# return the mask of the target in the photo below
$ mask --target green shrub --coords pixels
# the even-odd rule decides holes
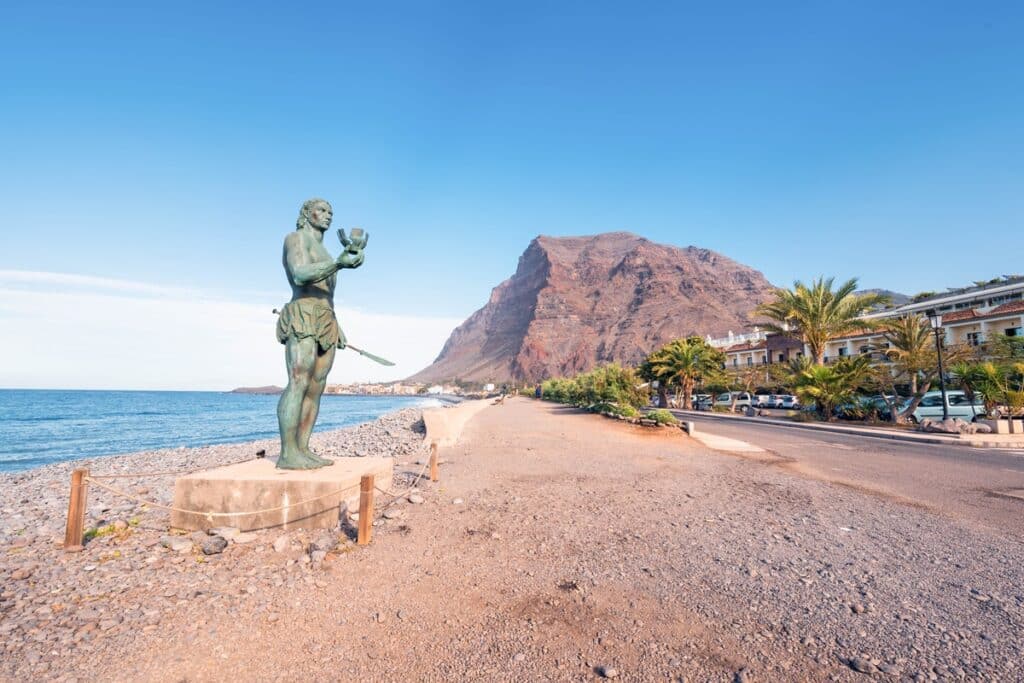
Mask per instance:
[[[655,421],[659,424],[666,425],[674,425],[678,424],[677,418],[667,410],[663,409],[658,409],[647,412],[644,417]]]
[[[587,407],[592,412],[627,417],[635,417],[640,413],[636,409],[629,405],[622,405],[612,402],[600,402]]]
[[[728,413],[732,412],[729,406],[721,405],[712,405],[712,412],[717,413]]]
[[[608,364],[571,378],[559,378],[547,380],[542,383],[543,399],[575,405],[582,408],[591,409],[600,404],[613,404],[638,408],[647,404],[648,398],[645,390],[637,387],[641,382],[634,370],[614,364]]]
[[[638,410],[632,406],[628,405],[618,406],[619,411],[617,414],[627,418],[632,418],[636,417],[640,414]]]

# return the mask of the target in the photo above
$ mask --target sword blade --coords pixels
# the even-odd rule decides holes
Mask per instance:
[[[395,363],[354,346],[350,344],[346,344],[346,347],[382,365],[389,366],[394,366]]]

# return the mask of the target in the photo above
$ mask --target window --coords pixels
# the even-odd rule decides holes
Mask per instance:
[[[738,357],[733,357],[733,366],[736,367],[738,366]]]
[[[761,359],[761,363],[764,364],[768,364],[769,359],[767,354],[763,354]]]
[[[1013,337],[1019,337],[1024,336],[1024,328],[1020,327],[1014,328],[1007,328],[1005,331],[1006,336]]]
[[[867,345],[864,345],[860,346],[859,351],[862,354],[866,354],[870,353],[870,347]]]
[[[838,355],[841,357],[844,357],[848,355],[848,351],[847,347],[840,347],[838,351]]]
[[[980,332],[972,332],[966,334],[966,340],[969,345],[974,346],[978,346],[982,340],[982,336]]]
[[[781,353],[779,354],[778,355],[778,362],[782,363],[783,362],[785,361],[785,354]],[[1009,330],[1008,333],[1009,335]]]
[[[746,362],[747,366],[752,366],[753,364],[753,358],[752,356],[748,356],[746,359],[747,363]]]
[[[934,395],[932,396],[927,396],[922,399],[919,405],[922,407],[942,407],[942,395]]]

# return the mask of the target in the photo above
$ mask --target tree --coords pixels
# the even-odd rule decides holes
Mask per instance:
[[[641,378],[650,383],[657,382],[658,407],[662,409],[669,407],[667,392],[669,379],[668,373],[661,368],[655,369],[652,359],[656,352],[647,355],[647,357],[639,367],[637,373]]]
[[[772,320],[763,326],[770,331],[799,336],[808,347],[815,364],[823,366],[826,344],[830,339],[863,328],[871,329],[878,325],[874,321],[861,319],[861,315],[890,301],[889,296],[877,293],[855,295],[857,280],[852,278],[833,291],[834,278],[819,277],[808,286],[799,281],[795,282],[792,289],[778,289],[775,293],[775,300],[759,306],[755,312]]]
[[[760,365],[745,365],[724,371],[723,373],[727,388],[731,395],[731,400],[729,408],[729,412],[736,412],[736,407],[741,394],[745,392],[753,396],[755,389],[765,378],[765,372]]]
[[[704,339],[698,336],[691,336],[684,339],[676,339],[650,355],[642,367],[641,374],[659,380],[659,389],[665,384],[678,387],[682,393],[682,407],[690,408],[694,386],[699,382],[719,372],[725,358],[722,352],[708,345]]]
[[[987,414],[995,407],[995,397],[989,397],[984,391],[990,387],[991,374],[983,363],[973,362],[964,360],[950,365],[949,372],[955,383],[963,390],[966,397],[973,406],[976,397],[980,395],[985,404]]]
[[[938,378],[938,361],[932,329],[927,319],[919,315],[913,314],[887,321],[883,336],[886,346],[874,346],[875,350],[885,355],[892,363],[888,373],[883,373],[881,381],[888,375],[888,391],[882,392],[894,421],[899,422],[907,420],[917,408],[921,400]],[[897,406],[895,396],[895,384],[897,380],[907,381],[910,388],[910,401],[901,409]],[[951,365],[965,359],[966,351],[961,345],[944,348],[944,357]]]
[[[1004,406],[1007,414],[1014,415],[1024,412],[1024,362],[1016,361],[1006,361],[1002,362],[990,360],[982,362],[965,362],[955,363],[950,369],[956,381],[972,399],[975,394],[979,394],[983,397],[987,414],[995,414],[1003,411],[999,406]]]
[[[934,343],[933,332],[929,323],[924,317],[917,315],[908,315],[889,321],[882,335],[887,345],[875,348],[886,356],[908,379],[912,396],[917,394],[919,376],[933,369],[937,370],[937,356]]]
[[[818,411],[828,421],[834,420],[834,408],[838,405],[852,400],[859,385],[867,379],[872,369],[870,357],[864,355],[844,358],[829,366],[815,364],[797,365],[797,374],[793,377],[794,391],[803,403],[814,403]]]

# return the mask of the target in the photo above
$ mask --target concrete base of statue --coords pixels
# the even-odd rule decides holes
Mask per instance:
[[[349,511],[357,512],[361,477],[374,474],[376,487],[391,489],[393,462],[391,458],[348,458],[333,458],[335,465],[312,470],[276,470],[276,458],[264,458],[181,476],[175,482],[174,507],[191,512],[171,511],[171,525],[174,529],[203,530],[220,526],[231,526],[246,531],[273,528],[290,529],[334,528],[339,522],[340,503],[347,502]],[[230,515],[205,513],[240,513]]]

